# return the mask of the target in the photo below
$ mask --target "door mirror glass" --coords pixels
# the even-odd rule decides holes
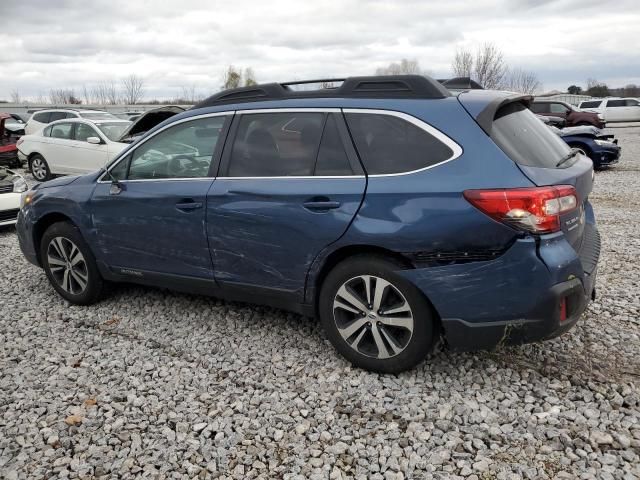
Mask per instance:
[[[100,144],[101,142],[100,138],[93,136],[86,138],[86,142],[90,144]]]

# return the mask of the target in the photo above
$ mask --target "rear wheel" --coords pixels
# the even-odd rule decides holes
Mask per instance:
[[[51,172],[49,167],[45,159],[39,154],[34,154],[30,161],[30,169],[31,173],[35,179],[41,182],[46,181],[52,178]]]
[[[99,300],[103,292],[104,282],[97,268],[94,256],[86,243],[77,227],[67,222],[60,222],[52,225],[45,232],[41,240],[40,253],[43,267],[51,284],[60,295],[71,303],[82,305],[92,304]]]
[[[371,255],[362,255],[346,260],[335,267],[328,275],[322,287],[319,300],[319,312],[322,323],[329,340],[339,352],[356,366],[369,370],[390,373],[396,373],[413,367],[424,359],[434,345],[434,315],[426,298],[414,285],[396,273],[404,267],[387,258]]]

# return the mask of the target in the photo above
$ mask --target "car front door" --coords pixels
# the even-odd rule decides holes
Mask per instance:
[[[75,173],[86,173],[103,168],[109,159],[109,151],[105,140],[102,135],[98,133],[94,127],[86,123],[76,122],[73,140],[71,144],[73,148],[69,161],[69,167]],[[99,139],[101,143],[96,144],[86,141],[91,137]]]
[[[550,109],[551,115],[567,119],[567,111],[568,109],[564,104],[560,103],[551,103],[550,105]]]
[[[97,184],[91,202],[92,217],[96,233],[97,257],[109,267],[113,273],[149,281],[161,278],[164,285],[173,279],[177,286],[193,281],[213,281],[211,260],[205,227],[206,195],[213,181],[212,160],[219,155],[231,115],[213,114],[208,116],[182,120],[166,127],[140,142],[136,147],[113,165]]]
[[[312,262],[319,252],[344,234],[358,210],[365,192],[366,180],[348,135],[340,110],[314,111],[295,109],[253,113],[249,111],[236,113],[218,175],[207,198],[207,231],[214,258],[215,277],[219,284],[229,292],[248,291],[256,295],[264,295],[273,302],[300,301],[303,297],[306,276]]]

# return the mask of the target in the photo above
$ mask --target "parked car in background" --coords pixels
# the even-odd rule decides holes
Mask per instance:
[[[21,163],[18,156],[17,143],[18,136],[6,128],[6,122],[12,120],[12,116],[7,113],[0,113],[0,165],[2,165],[17,168],[21,166]]]
[[[25,126],[25,134],[33,134],[50,123],[58,120],[80,118],[90,120],[115,120],[118,118],[106,111],[92,110],[87,110],[66,108],[64,109],[51,109],[35,111]]]
[[[98,120],[94,121],[77,118],[54,121],[44,128],[32,134],[23,136],[18,142],[19,156],[20,160],[27,163],[29,169],[36,180],[45,181],[58,174],[77,174],[90,172],[101,168],[118,153],[128,145],[124,143],[119,143],[119,139],[132,123],[128,121],[117,119]]]
[[[6,119],[5,124],[5,134],[9,133],[10,135],[14,136],[19,137],[25,134],[25,130],[26,122],[17,114],[13,113],[9,113],[10,118]]]
[[[531,110],[538,115],[553,117],[559,117],[565,119],[567,127],[587,125],[591,125],[598,128],[605,128],[605,122],[602,116],[597,113],[584,111],[568,103],[554,100],[545,100],[537,98],[531,103]]]
[[[24,178],[20,175],[10,170],[0,166],[0,227],[16,223],[20,204],[21,195],[28,190],[28,186]]]
[[[640,121],[640,100],[633,98],[615,98],[611,97],[601,99],[584,101],[580,103],[579,108],[585,110],[601,114],[606,122],[633,122]]]
[[[318,317],[334,347],[357,366],[383,372],[399,372],[422,361],[441,336],[452,349],[473,349],[536,341],[559,335],[575,325],[594,292],[599,237],[589,199],[593,178],[593,163],[553,134],[527,107],[531,97],[505,92],[471,90],[453,95],[437,81],[420,75],[347,78],[338,88],[297,91],[290,84],[263,84],[219,93],[148,131],[101,171],[78,177],[60,178],[35,186],[25,195],[18,221],[19,244],[27,260],[43,268],[53,288],[72,304],[91,304],[101,298],[106,281],[136,282],[275,306]]]
[[[604,135],[601,130],[590,126],[582,126],[580,127],[569,127],[562,129],[552,128],[554,132],[562,138],[570,147],[578,149],[582,153],[590,158],[593,162],[595,169],[601,169],[612,165],[619,162],[621,154],[621,148],[613,135]]]

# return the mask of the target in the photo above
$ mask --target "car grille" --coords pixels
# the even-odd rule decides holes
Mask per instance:
[[[13,184],[9,185],[0,185],[0,194],[3,193],[9,193],[13,192]]]
[[[16,220],[18,215],[19,209],[12,209],[10,210],[0,211],[0,222],[10,221],[12,220]]]

